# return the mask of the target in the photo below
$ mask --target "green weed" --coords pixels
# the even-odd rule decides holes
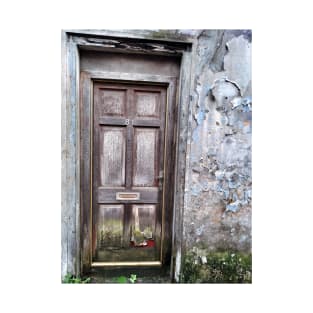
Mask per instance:
[[[126,276],[120,276],[115,279],[115,282],[120,283],[136,283],[137,279],[137,275],[133,274],[132,273],[128,279]]]
[[[66,274],[62,282],[63,283],[67,284],[71,283],[78,284],[76,283],[80,284],[83,283],[81,284],[89,283],[91,279],[89,278],[81,279],[83,278],[77,277],[76,277],[70,274]]]
[[[252,259],[251,254],[247,254],[227,252],[223,253],[217,252],[215,253],[209,253],[206,257],[206,263],[204,264],[200,262],[199,258],[191,254],[186,257],[184,261],[183,274],[183,278],[182,282],[187,283],[251,283],[252,279]]]

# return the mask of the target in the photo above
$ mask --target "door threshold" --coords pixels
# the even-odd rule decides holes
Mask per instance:
[[[102,267],[127,266],[160,266],[163,264],[159,261],[142,261],[140,262],[92,262],[91,265],[93,267]]]
[[[84,277],[88,277],[91,278],[91,283],[117,283],[117,277],[123,276],[128,278],[135,274],[137,279],[135,283],[173,283],[170,275],[169,266],[163,265],[165,266],[105,266],[91,267],[89,271],[84,273]],[[95,263],[100,263],[99,261]]]

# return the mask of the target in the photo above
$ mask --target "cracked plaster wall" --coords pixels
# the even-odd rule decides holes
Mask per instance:
[[[189,151],[189,163],[187,172],[186,189],[187,204],[184,211],[183,227],[186,252],[193,251],[200,256],[206,252],[232,250],[244,252],[251,252],[251,187],[252,183],[251,168],[251,131],[252,127],[251,72],[251,30],[205,30],[198,34],[193,60],[194,89],[191,95],[191,111],[192,115],[191,136]]]

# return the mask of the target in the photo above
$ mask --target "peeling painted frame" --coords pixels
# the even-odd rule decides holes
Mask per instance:
[[[190,132],[191,116],[189,107],[190,97],[193,38],[188,37],[176,39],[174,35],[169,39],[155,39],[153,32],[145,31],[133,31],[124,32],[120,31],[64,30],[62,34],[62,163],[62,178],[61,205],[62,213],[61,236],[62,254],[61,252],[62,278],[68,273],[80,275],[82,271],[81,262],[81,206],[80,183],[81,178],[80,167],[80,156],[81,152],[80,141],[80,125],[79,94],[80,74],[79,53],[80,49],[88,49],[114,52],[135,53],[143,53],[149,55],[181,55],[181,68],[177,99],[178,103],[176,140],[175,183],[174,189],[172,245],[171,276],[178,282],[180,277],[181,261],[183,253],[183,211],[186,203],[185,192],[187,152],[190,141]]]

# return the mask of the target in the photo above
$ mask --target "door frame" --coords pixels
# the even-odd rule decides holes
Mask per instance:
[[[180,75],[177,90],[177,128],[175,136],[176,145],[175,158],[173,210],[172,249],[170,266],[171,277],[179,282],[181,271],[181,262],[184,248],[183,241],[183,214],[186,203],[185,190],[185,184],[188,177],[186,169],[188,144],[190,137],[191,112],[189,107],[190,99],[192,56],[194,51],[193,47],[194,39],[188,38],[183,39],[174,37],[169,40],[155,40],[151,34],[134,31],[132,35],[114,31],[103,31],[63,30],[62,35],[62,160],[62,216],[61,235],[62,253],[61,257],[62,265],[62,277],[67,273],[79,275],[83,272],[81,249],[83,239],[81,235],[82,227],[81,221],[83,202],[81,188],[82,173],[81,154],[83,150],[81,146],[80,95],[80,72],[79,53],[82,49],[121,53],[143,53],[147,55],[179,55],[181,59]],[[131,80],[129,76],[124,78]]]
[[[165,191],[166,187],[171,186],[174,182],[172,177],[167,175],[167,171],[174,165],[175,160],[174,155],[165,159],[163,168],[164,176],[164,184],[162,194],[162,201],[163,205],[162,210],[162,226],[161,240],[160,261],[146,262],[93,262],[92,259],[92,203],[92,190],[93,172],[92,168],[93,156],[93,150],[92,146],[93,136],[93,83],[98,81],[105,82],[115,82],[121,84],[136,84],[134,83],[153,85],[158,85],[166,87],[167,91],[165,127],[165,134],[170,134],[170,136],[175,136],[175,122],[169,125],[167,121],[169,119],[173,120],[175,116],[171,116],[177,111],[177,104],[174,92],[177,87],[177,77],[141,74],[133,74],[116,72],[82,71],[80,74],[80,86],[81,90],[80,95],[80,143],[81,169],[80,167],[81,179],[80,187],[81,193],[81,234],[82,238],[81,245],[81,260],[83,272],[89,271],[90,267],[117,266],[160,266],[164,260],[168,259],[168,251],[171,247],[167,245],[172,239],[167,236],[173,232],[171,228],[172,220],[172,209],[164,213],[164,205],[169,206],[173,198],[173,191],[172,187],[166,196]],[[165,146],[165,150],[169,148],[171,137],[167,137],[164,142]]]

